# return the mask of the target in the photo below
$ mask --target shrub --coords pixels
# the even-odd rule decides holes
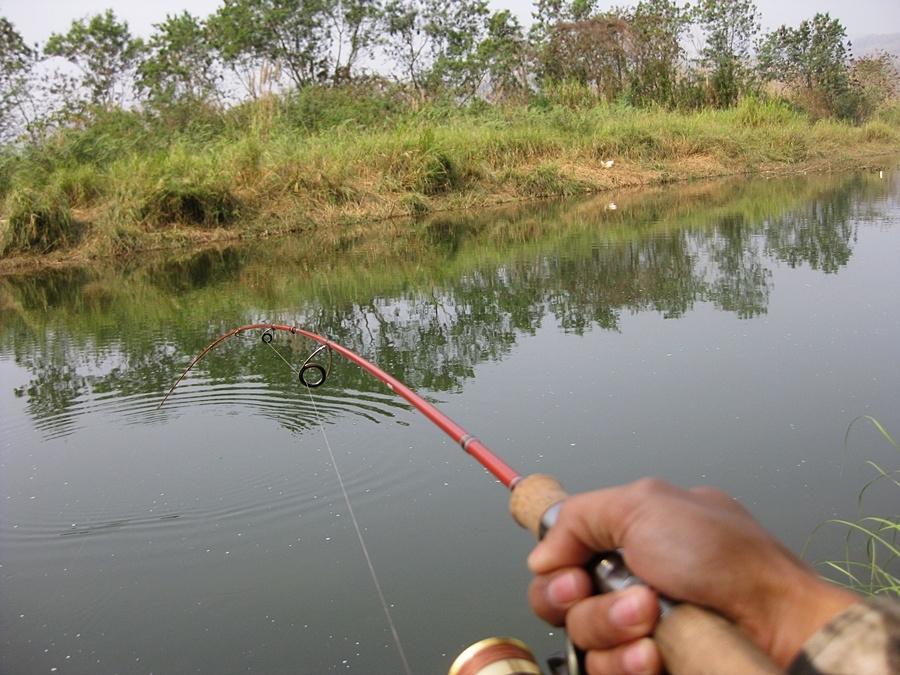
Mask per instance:
[[[361,128],[383,128],[386,121],[407,110],[407,106],[388,88],[380,88],[367,83],[331,87],[317,86],[304,87],[287,97],[284,102],[284,119],[292,127],[314,132],[345,125]]]

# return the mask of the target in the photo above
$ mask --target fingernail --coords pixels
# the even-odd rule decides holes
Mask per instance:
[[[625,650],[622,656],[622,661],[625,671],[631,675],[643,675],[650,672],[650,668],[652,657],[652,651],[654,648],[651,639],[645,638],[638,641]]]
[[[641,618],[641,604],[638,598],[633,594],[627,594],[612,604],[609,610],[609,618],[612,623],[618,626],[625,627],[631,626],[640,622]]]
[[[549,583],[546,590],[547,597],[554,605],[565,605],[575,600],[577,591],[575,578],[573,574],[569,573],[564,573],[552,579]]]

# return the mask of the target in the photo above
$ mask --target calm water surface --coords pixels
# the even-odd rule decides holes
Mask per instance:
[[[313,397],[256,334],[235,338],[202,361],[161,411],[155,405],[190,358],[219,333],[242,323],[264,320],[300,324],[348,345],[419,390],[523,472],[550,471],[575,491],[656,474],[683,485],[711,483],[733,492],[796,551],[802,550],[815,526],[832,517],[857,517],[857,493],[874,474],[866,459],[897,469],[900,458],[867,422],[849,426],[858,415],[873,415],[896,434],[900,429],[900,173],[867,174],[685,185],[649,194],[606,197],[422,222],[411,230],[393,224],[125,264],[0,278],[0,673],[399,673],[401,664],[340,491],[326,441],[334,453],[414,673],[442,673],[465,645],[491,635],[518,635],[543,656],[559,647],[561,637],[527,612],[525,557],[533,542],[508,519],[504,491],[428,422],[354,367],[341,361]],[[841,556],[843,531],[825,526],[803,554],[812,561]],[[864,512],[896,514],[896,491],[867,493]],[[295,365],[307,356],[311,344],[279,336],[274,346]]]

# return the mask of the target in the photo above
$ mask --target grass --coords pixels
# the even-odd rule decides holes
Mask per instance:
[[[900,515],[887,516],[865,514],[865,495],[876,486],[883,483],[900,489],[900,470],[889,470],[870,460],[866,463],[876,474],[860,490],[857,501],[859,514],[856,519],[831,519],[821,526],[838,527],[845,531],[843,558],[823,561],[820,566],[837,578],[839,583],[858,592],[871,596],[888,595],[900,597]],[[866,421],[872,424],[878,432],[893,448],[900,450],[900,445],[878,420],[869,416],[861,416],[852,421],[845,435],[845,449],[848,442],[850,431],[857,422]]]
[[[69,201],[63,191],[53,186],[31,187],[17,190],[8,195],[4,207],[6,219],[0,222],[0,253],[31,251],[46,253],[75,241],[77,237],[77,230],[69,205]]]
[[[102,113],[88,123],[60,130],[40,147],[26,147],[0,155],[1,217],[12,224],[16,234],[6,237],[5,255],[78,246],[80,255],[90,257],[187,243],[285,232],[514,201],[600,191],[624,186],[660,184],[680,179],[742,173],[840,167],[867,161],[872,155],[900,149],[900,136],[889,112],[861,127],[828,120],[816,122],[780,103],[749,98],[733,109],[678,112],[613,104],[587,104],[568,89],[539,106],[411,107],[387,92],[376,93],[336,88],[303,90],[285,99],[267,98],[215,114],[208,110],[180,128],[124,110]],[[85,224],[83,237],[73,237],[69,225],[76,219]]]

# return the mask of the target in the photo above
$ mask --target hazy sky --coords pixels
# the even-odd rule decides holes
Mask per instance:
[[[151,32],[152,24],[162,21],[168,13],[174,14],[186,9],[195,15],[206,16],[220,4],[219,0],[0,0],[0,14],[10,19],[28,42],[44,41],[51,32],[65,32],[72,20],[100,12],[108,8],[113,9],[117,16],[128,21],[133,33],[146,37]],[[900,0],[756,0],[763,17],[764,28],[772,28],[783,24],[794,25],[820,11],[827,11],[844,23],[851,38],[872,34],[900,33]],[[512,9],[525,23],[529,22],[532,4],[529,0],[490,0],[491,7]],[[637,0],[608,2],[600,0],[600,6],[635,4]]]

